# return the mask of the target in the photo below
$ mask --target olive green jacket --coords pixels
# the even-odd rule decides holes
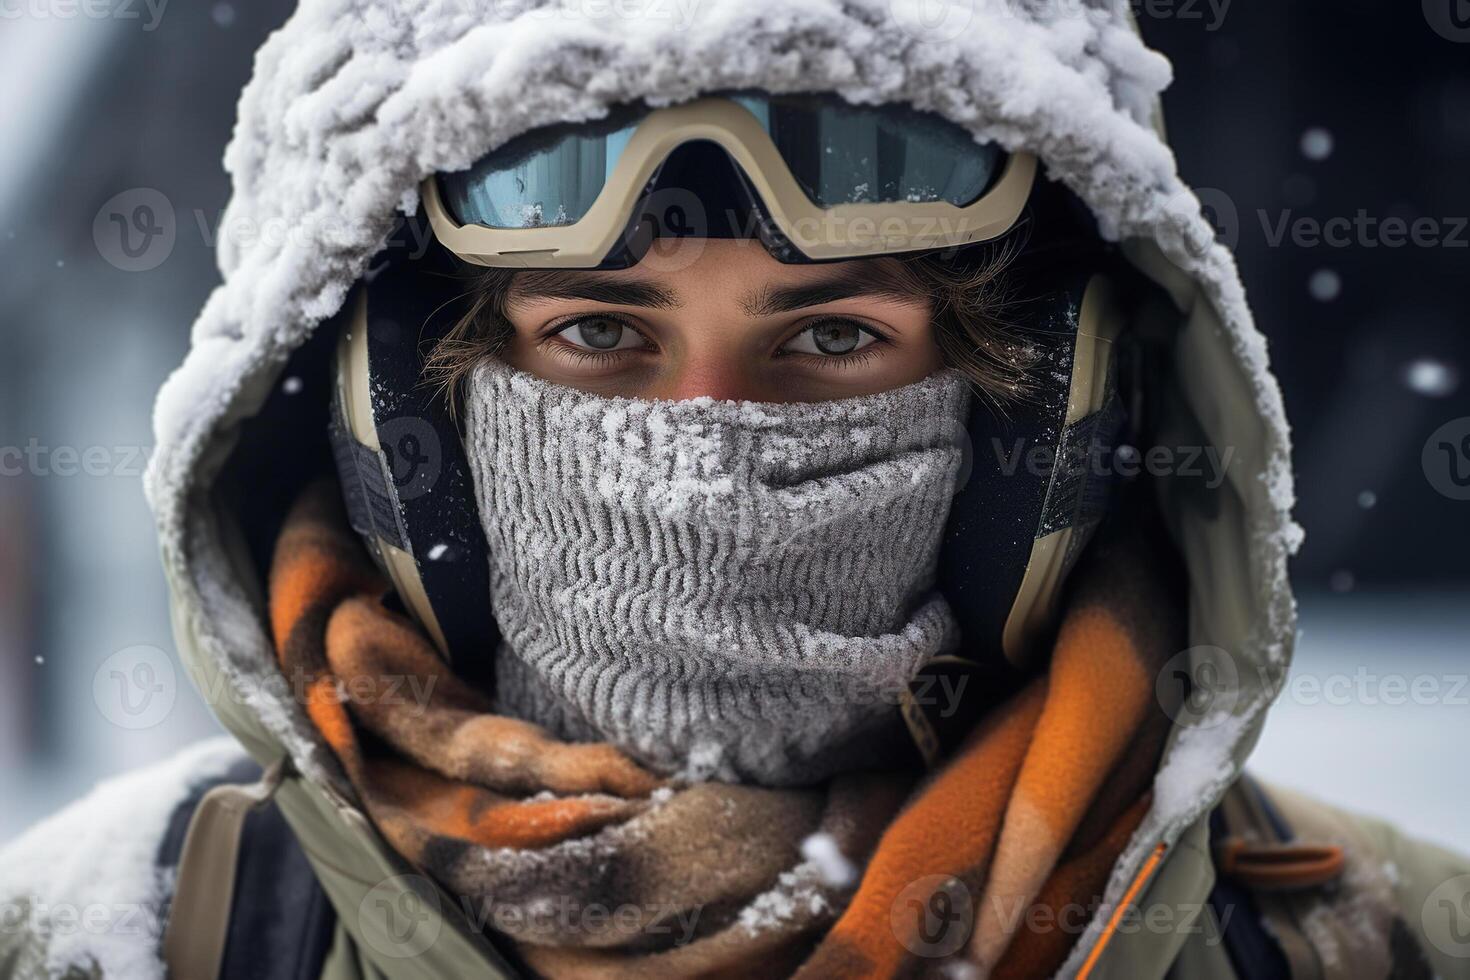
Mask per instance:
[[[1159,504],[1189,574],[1190,644],[1170,665],[1197,678],[1224,678],[1209,703],[1174,730],[1158,774],[1151,810],[1115,865],[1102,912],[1087,921],[1062,974],[1125,978],[1233,976],[1208,899],[1219,874],[1208,818],[1237,779],[1289,669],[1296,619],[1286,566],[1302,535],[1292,518],[1290,442],[1280,394],[1230,254],[1179,177],[1159,123],[1158,96],[1170,77],[1167,61],[1143,45],[1121,0],[1046,4],[846,0],[842,3],[721,0],[594,4],[457,0],[309,0],[261,47],[225,160],[235,185],[219,243],[223,279],[194,324],[190,354],[160,392],[148,488],[172,595],[179,656],[238,746],[209,742],[164,765],[113,782],[0,851],[0,975],[162,976],[168,908],[191,935],[168,935],[169,957],[202,956],[218,928],[218,884],[231,868],[230,818],[247,800],[230,790],[200,810],[181,872],[152,862],[178,799],[246,753],[279,777],[265,788],[288,821],[337,913],[337,935],[324,972],[331,977],[435,978],[496,975],[503,962],[440,892],[408,936],[390,918],[409,901],[407,869],[374,831],[308,720],[280,684],[265,617],[258,547],[238,518],[241,498],[269,498],[264,473],[280,450],[248,424],[276,390],[316,326],[337,311],[426,175],[467,166],[492,148],[537,126],[596,117],[617,102],[683,100],[716,90],[827,91],[858,101],[902,102],[940,113],[984,138],[1039,155],[1048,178],[1067,184],[1166,299],[1130,326],[1172,352],[1151,386],[1161,445],[1229,450],[1225,479],[1164,479]],[[1293,800],[1287,804],[1305,841],[1343,848],[1347,861],[1332,883],[1265,902],[1304,922],[1324,976],[1388,976],[1373,951],[1396,950],[1401,965],[1422,953],[1442,977],[1470,976],[1470,866],[1464,858],[1407,841],[1386,827]],[[202,890],[194,866],[216,869]]]

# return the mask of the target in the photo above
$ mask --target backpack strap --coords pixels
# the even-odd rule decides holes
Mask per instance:
[[[1400,917],[1391,878],[1386,870],[1387,858],[1355,824],[1327,806],[1294,793],[1266,786],[1245,774],[1226,793],[1216,813],[1214,850],[1219,882],[1211,903],[1247,898],[1248,921],[1233,938],[1226,929],[1226,943],[1238,972],[1245,976],[1284,975],[1296,980],[1356,980],[1360,978],[1407,979],[1432,976],[1427,963],[1414,944],[1402,941],[1410,934]],[[1274,951],[1261,947],[1259,933],[1274,941]],[[1262,964],[1272,964],[1272,969],[1255,969]]]
[[[175,885],[163,939],[162,955],[170,976],[203,980],[261,980],[280,977],[295,980],[318,976],[335,928],[335,915],[292,831],[271,799],[285,772],[281,761],[263,771],[248,760],[213,783],[198,787],[176,810],[160,854],[160,865],[176,867]]]

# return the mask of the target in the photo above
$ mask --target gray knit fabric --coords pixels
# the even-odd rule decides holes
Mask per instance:
[[[496,664],[496,707],[575,741],[609,741],[658,771],[778,785],[818,780],[843,767],[890,762],[908,746],[894,707],[898,694],[925,660],[954,647],[957,627],[945,601],[932,588],[937,552],[961,463],[969,384],[949,370],[892,392],[826,403],[784,404],[613,399],[558,386],[490,360],[475,371],[467,391],[465,441],[491,557],[492,605],[504,638]]]

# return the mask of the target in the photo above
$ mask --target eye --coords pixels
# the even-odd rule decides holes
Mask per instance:
[[[807,354],[821,356],[839,356],[853,353],[866,347],[878,340],[877,334],[855,321],[843,319],[833,319],[819,322],[801,331],[781,348],[782,352]]]
[[[592,315],[575,320],[557,331],[555,335],[578,349],[600,352],[645,348],[649,345],[638,332],[613,316]]]

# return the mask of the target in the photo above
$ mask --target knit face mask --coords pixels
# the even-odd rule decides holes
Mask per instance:
[[[497,710],[541,725],[566,740],[611,742],[649,767],[668,773],[779,785],[820,780],[842,769],[896,763],[910,749],[895,704],[917,669],[958,642],[947,602],[932,589],[940,538],[959,476],[969,383],[950,370],[897,390],[834,402],[781,404],[607,398],[547,382],[491,360],[476,369],[466,392],[465,444],[490,553],[492,608],[503,636],[495,671]]]

